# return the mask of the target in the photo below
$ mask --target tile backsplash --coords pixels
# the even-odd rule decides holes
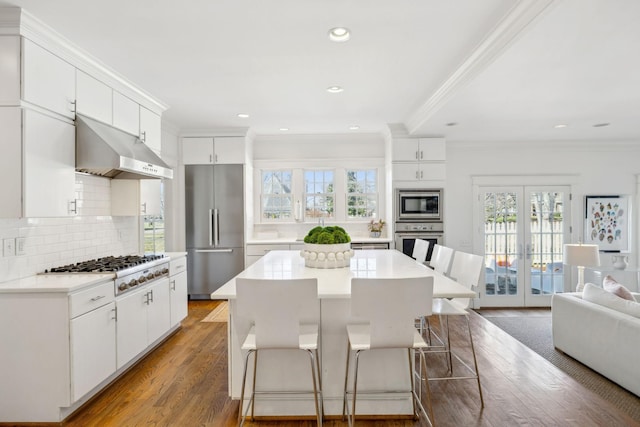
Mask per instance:
[[[24,240],[24,255],[4,255],[0,245],[0,282],[22,278],[42,272],[49,268],[110,255],[122,255],[139,253],[139,244],[140,224],[139,217],[114,217],[110,216],[111,202],[110,179],[78,173],[76,177],[76,193],[78,212],[76,216],[64,218],[40,218],[0,219],[0,244],[5,239],[14,240],[20,238]]]

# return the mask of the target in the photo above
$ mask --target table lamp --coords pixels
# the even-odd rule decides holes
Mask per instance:
[[[581,292],[584,287],[584,267],[597,266],[600,264],[599,255],[599,249],[597,245],[589,244],[579,244],[565,244],[563,248],[563,262],[566,264],[576,266],[578,271],[578,282],[576,288],[576,292]]]

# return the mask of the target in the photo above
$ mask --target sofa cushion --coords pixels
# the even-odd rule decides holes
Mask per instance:
[[[607,275],[603,280],[603,288],[607,291],[612,293],[620,297],[630,301],[636,301],[634,297],[630,291],[623,285],[618,282],[611,276]]]
[[[630,301],[619,297],[593,284],[587,283],[585,286],[583,293],[583,299],[590,302],[627,314],[635,317],[640,318],[640,303],[634,301]]]

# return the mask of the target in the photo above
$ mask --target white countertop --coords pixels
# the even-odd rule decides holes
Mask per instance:
[[[107,281],[112,280],[116,277],[113,273],[71,274],[55,274],[46,274],[31,276],[21,279],[0,283],[0,293],[30,293],[47,292],[51,293],[56,292],[72,292]]]
[[[279,237],[275,238],[271,238],[267,239],[257,238],[248,239],[246,242],[247,245],[258,244],[303,244],[304,242],[300,239],[293,237]],[[364,236],[361,237],[357,236],[351,236],[351,243],[389,243],[393,241],[393,239],[388,237],[382,237],[376,238]]]
[[[449,298],[473,298],[477,295],[472,291],[451,279],[440,274],[396,250],[366,250],[356,251],[350,262],[350,267],[331,269],[307,268],[298,250],[289,251],[271,251],[221,287],[211,294],[211,299],[236,299],[235,278],[279,279],[318,278],[318,298],[350,298],[350,282],[352,277],[389,278],[416,277],[434,277],[434,297]]]

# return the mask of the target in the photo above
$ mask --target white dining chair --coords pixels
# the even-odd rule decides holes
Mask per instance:
[[[470,298],[455,298],[451,299],[435,298],[432,304],[432,314],[440,317],[440,333],[446,336],[446,343],[443,350],[437,350],[431,352],[446,352],[450,376],[435,378],[429,380],[451,380],[472,379],[477,381],[478,389],[482,408],[484,403],[477,361],[469,319]],[[451,266],[450,277],[467,288],[472,289],[478,286],[481,274],[484,269],[484,257],[472,254],[456,251]],[[449,316],[464,316],[467,326],[474,367],[472,368],[452,351],[449,327]],[[452,360],[452,354],[471,375],[454,376]]]
[[[431,301],[433,296],[433,277],[421,278],[390,278],[382,279],[352,278],[351,283],[351,316],[357,320],[347,324],[348,343],[344,390],[343,417],[347,415],[350,427],[355,423],[357,394],[375,393],[375,391],[358,391],[358,373],[360,356],[362,352],[389,348],[407,349],[408,356],[407,360],[409,389],[399,390],[399,394],[411,392],[414,416],[419,417],[418,408],[429,424],[433,425],[433,413],[429,383],[425,380],[428,409],[428,414],[418,391],[421,381],[416,388],[413,364],[414,350],[420,354],[420,372],[427,378],[427,370],[424,352],[427,345],[423,338],[414,325],[414,319],[422,315],[429,315],[431,304],[425,309],[424,301]],[[350,368],[350,353],[354,353],[353,381],[351,390],[348,389]],[[351,408],[349,413],[349,395],[352,395]]]
[[[454,253],[454,250],[451,248],[437,244],[435,244],[432,252],[430,261],[429,265],[436,271],[445,275],[448,275]]]
[[[425,263],[430,245],[430,242],[419,238],[416,238],[414,242],[414,247],[412,252],[412,256],[417,262],[421,263]]]
[[[258,366],[258,353],[264,351],[303,351],[308,353],[311,365],[311,376],[313,391],[299,393],[313,394],[318,427],[322,425],[323,414],[321,371],[320,367],[318,342],[319,330],[320,306],[317,290],[317,279],[272,280],[236,278],[236,303],[238,315],[250,321],[250,327],[241,347],[246,353],[240,399],[238,425],[243,426],[250,408],[253,420],[257,394],[277,394],[279,391],[256,390],[256,382]],[[245,408],[244,402],[249,358],[253,353],[253,375],[250,399]]]

